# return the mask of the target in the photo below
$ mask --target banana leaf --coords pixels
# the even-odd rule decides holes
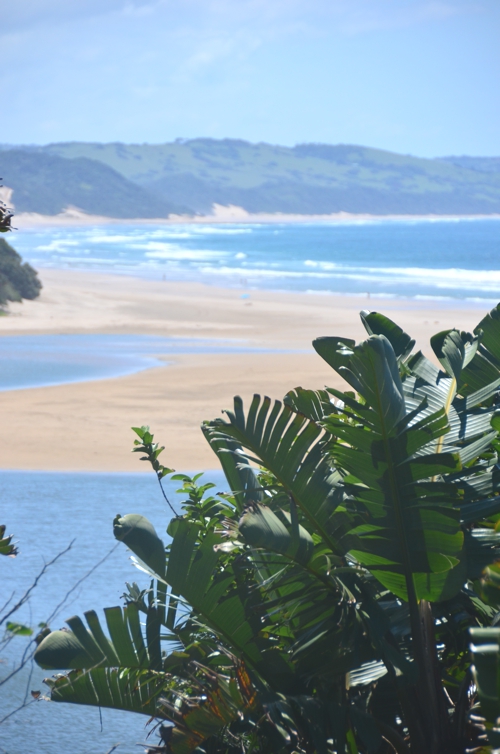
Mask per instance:
[[[125,608],[113,607],[104,610],[109,639],[105,634],[95,610],[84,613],[88,629],[79,617],[75,616],[67,620],[70,630],[60,630],[49,633],[36,648],[34,658],[38,665],[45,669],[88,669],[97,667],[158,668],[160,655],[160,639],[159,628],[156,624],[156,610],[153,606],[148,609],[146,622],[147,638],[145,643],[140,623],[138,607],[133,603],[129,603]],[[155,631],[151,631],[151,626],[156,627]]]
[[[227,411],[228,423],[220,419],[205,425],[205,432],[212,442],[235,441],[246,451],[246,458],[270,471],[288,495],[292,497],[301,513],[330,549],[334,557],[342,557],[345,553],[338,547],[342,534],[352,526],[352,520],[343,506],[343,489],[340,476],[331,468],[329,460],[324,451],[323,443],[325,439],[324,430],[315,422],[278,401],[271,402],[269,398],[255,395],[246,417],[243,408],[243,404],[240,397],[234,398],[234,412]],[[233,454],[232,463],[237,464],[240,457]]]
[[[460,469],[460,461],[456,455],[425,450],[448,430],[447,420],[443,410],[421,417],[419,411],[411,413],[413,424],[409,425],[403,388],[394,351],[385,336],[375,335],[355,348],[351,359],[341,371],[362,397],[365,403],[349,400],[350,421],[333,416],[326,420],[326,426],[337,439],[330,447],[334,461],[350,475],[345,481],[349,494],[364,511],[364,523],[349,533],[351,555],[370,570],[383,585],[401,598],[407,600],[409,593],[415,593],[417,599],[439,600],[461,587],[460,576],[453,580],[453,568],[458,565],[463,542],[457,509],[441,487],[440,494],[433,494],[422,488],[421,481]]]
[[[461,395],[466,396],[497,380],[500,374],[500,305],[496,305],[481,321],[473,331],[479,338],[479,346],[473,359],[463,370],[459,379],[458,389]]]
[[[308,563],[313,555],[314,543],[309,532],[296,522],[290,531],[276,515],[267,506],[256,505],[246,510],[239,522],[238,529],[245,542],[253,548],[261,548],[265,550],[280,553],[303,563]]]
[[[300,387],[298,387],[293,390],[289,391],[283,400],[283,403],[291,408],[297,413],[302,414],[309,419],[317,423],[321,422],[335,410],[331,396],[327,390],[306,390]]]
[[[165,717],[157,701],[167,685],[168,681],[164,674],[159,674],[149,670],[124,668],[93,668],[88,670],[76,669],[65,675],[44,680],[49,687],[51,701],[62,702],[117,709],[143,714],[149,717]]]
[[[386,316],[376,312],[360,311],[361,321],[369,335],[384,335],[390,343],[399,362],[405,362],[409,357],[415,344],[415,340],[413,339],[399,326]]]

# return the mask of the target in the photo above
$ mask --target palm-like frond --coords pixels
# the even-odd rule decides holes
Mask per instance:
[[[420,481],[457,470],[460,466],[457,456],[448,453],[422,452],[447,431],[447,420],[443,410],[421,417],[419,409],[408,414],[394,351],[384,336],[373,336],[355,349],[348,365],[341,371],[364,399],[363,404],[344,395],[345,407],[343,416],[332,416],[324,423],[337,440],[330,446],[334,460],[349,476],[344,480],[354,505],[361,509],[365,522],[349,533],[350,552],[396,595],[406,600],[413,591],[418,599],[440,599],[445,591],[449,572],[458,564],[463,542],[458,513],[453,504],[453,486],[449,485],[436,491],[425,489]],[[459,590],[460,581],[453,588]]]
[[[210,443],[234,441],[243,449],[238,455],[271,471],[287,494],[293,496],[294,501],[309,524],[323,539],[334,555],[342,557],[344,553],[339,547],[340,537],[339,532],[345,531],[351,523],[343,506],[343,491],[339,476],[331,467],[323,446],[324,432],[318,424],[279,401],[272,402],[269,398],[254,395],[247,417],[243,410],[243,403],[237,396],[234,400],[234,412],[227,412],[229,421],[218,420],[204,425],[205,434]]]
[[[88,629],[79,617],[75,616],[67,620],[70,630],[60,630],[49,633],[38,646],[35,652],[35,660],[44,669],[86,669],[98,667],[117,667],[158,669],[160,657],[160,635],[157,608],[150,606],[147,611],[146,620],[146,641],[143,635],[138,608],[133,602],[124,607],[112,607],[104,610],[109,637],[105,634],[95,610],[84,613]]]
[[[94,668],[85,670],[77,669],[73,670],[66,675],[58,676],[45,680],[50,689],[52,701],[110,708],[139,713],[151,717],[164,717],[158,701],[168,682],[164,674],[144,669],[122,668]]]
[[[477,391],[497,380],[500,374],[500,304],[489,312],[474,329],[474,333],[479,337],[479,343],[477,351],[474,357],[462,372],[459,378],[459,391],[463,397]]]

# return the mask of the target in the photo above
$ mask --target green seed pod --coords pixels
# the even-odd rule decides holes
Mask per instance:
[[[125,543],[146,565],[163,579],[165,575],[165,550],[163,542],[158,536],[151,522],[140,514],[128,514],[122,517],[118,514],[115,518],[113,524],[113,532],[116,539]]]

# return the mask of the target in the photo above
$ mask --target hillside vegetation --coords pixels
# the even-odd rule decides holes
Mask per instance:
[[[23,299],[35,299],[39,295],[42,285],[38,278],[37,273],[28,263],[23,263],[20,255],[2,238],[0,238],[0,305],[4,305],[8,301],[20,301]]]
[[[156,217],[179,211],[210,212],[214,203],[239,205],[251,212],[277,212],[311,214],[340,212],[387,214],[488,214],[500,212],[500,160],[496,158],[453,157],[440,159],[425,159],[352,145],[301,144],[292,148],[235,140],[192,139],[157,145],[104,144],[76,142],[53,144],[38,148],[2,149],[0,163],[5,183],[14,189],[14,201],[18,211],[29,210],[52,214],[70,203],[89,212],[119,217]],[[43,196],[38,195],[38,187],[43,180]]]
[[[83,157],[68,159],[43,151],[13,149],[0,152],[1,174],[6,185],[14,190],[12,199],[17,212],[33,212],[49,215],[57,214],[69,206],[73,206],[92,214],[121,218],[137,217],[142,218],[164,217],[173,212],[183,212],[186,208],[176,206],[161,196],[153,193],[131,181],[105,163]]]

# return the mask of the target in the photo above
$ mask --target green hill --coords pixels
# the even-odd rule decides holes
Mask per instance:
[[[231,139],[192,139],[157,145],[137,145],[70,142],[29,149],[25,154],[58,160],[57,201],[58,207],[65,201],[92,212],[120,217],[158,216],[160,204],[164,215],[174,207],[185,207],[199,213],[210,212],[214,203],[239,205],[251,212],[277,212],[311,214],[345,211],[354,213],[389,214],[485,214],[500,213],[500,181],[499,158],[457,158],[425,159],[352,145],[304,144],[291,148]],[[83,181],[79,176],[83,168],[97,170],[97,165],[109,169],[107,181],[123,179],[119,187],[127,201],[105,189],[104,172],[93,193],[81,188]],[[13,185],[2,162],[10,151],[0,151],[0,163],[5,185]],[[72,165],[73,183],[65,185],[63,177],[69,169],[61,160]],[[16,175],[18,188],[14,198],[17,210],[22,210],[17,198],[24,189]],[[132,187],[145,193],[133,195]],[[32,203],[38,200],[32,191]]]
[[[481,172],[492,173],[500,173],[500,157],[482,157],[460,156],[447,156],[440,159],[458,166]]]
[[[5,185],[14,190],[12,200],[17,212],[35,212],[47,215],[55,215],[71,205],[89,213],[119,218],[144,218],[165,217],[172,212],[186,210],[128,180],[105,163],[84,157],[69,159],[41,150],[12,149],[0,151],[0,174]]]

